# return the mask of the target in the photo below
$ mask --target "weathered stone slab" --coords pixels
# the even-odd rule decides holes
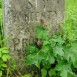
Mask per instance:
[[[8,46],[10,47],[11,55],[15,57],[14,58],[18,61],[18,66],[24,65],[22,64],[25,52],[25,50],[24,50],[26,45],[30,43],[32,40],[33,35],[34,31],[33,27],[34,23],[40,22],[41,18],[45,23],[45,24],[49,26],[46,27],[50,27],[50,30],[52,30],[51,27],[56,30],[57,29],[59,24],[62,23],[63,23],[64,19],[64,12],[65,0],[3,0],[4,8],[4,33],[7,38],[8,36]]]

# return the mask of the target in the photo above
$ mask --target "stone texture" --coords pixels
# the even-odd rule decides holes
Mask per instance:
[[[19,68],[22,64],[23,65],[22,68],[25,65],[23,64],[24,62],[23,60],[25,52],[25,46],[31,42],[32,42],[33,35],[34,31],[33,26],[35,23],[40,22],[41,19],[44,20],[44,21],[48,28],[49,26],[51,32],[53,28],[55,30],[59,29],[58,28],[58,26],[61,22],[62,24],[64,20],[64,12],[65,0],[3,0],[4,12],[4,18],[3,16],[4,22],[4,31],[5,37],[8,37],[8,45],[10,48],[10,52],[13,57],[17,60]]]

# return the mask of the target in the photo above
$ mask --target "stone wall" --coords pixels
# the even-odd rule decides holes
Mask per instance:
[[[33,25],[38,22],[40,22],[40,20],[43,20],[47,26],[48,27],[50,28],[50,32],[53,28],[54,29],[53,31],[57,30],[60,23],[63,23],[64,19],[65,0],[3,0],[4,15],[3,20],[4,18],[4,31],[5,37],[8,37],[8,47],[9,45],[11,55],[17,60],[18,66],[20,66],[22,65],[20,64],[25,65],[21,63],[25,62],[23,60],[25,52],[25,46],[31,42],[32,42],[33,35],[34,31]]]

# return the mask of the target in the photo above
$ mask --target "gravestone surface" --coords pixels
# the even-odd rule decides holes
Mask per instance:
[[[59,24],[62,23],[63,23],[64,19],[65,4],[65,0],[3,0],[4,16],[3,18],[4,22],[4,33],[5,37],[8,37],[8,47],[9,45],[11,55],[17,60],[18,64],[18,66],[19,66],[23,65],[22,68],[24,65],[24,61],[23,60],[25,52],[25,46],[31,42],[32,42],[33,34],[34,34],[34,30],[33,25],[36,23],[40,22],[41,18],[44,21],[48,28],[49,26],[50,30],[55,29],[53,30],[57,30]]]

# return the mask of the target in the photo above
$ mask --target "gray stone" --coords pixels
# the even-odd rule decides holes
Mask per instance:
[[[3,0],[4,14],[4,18],[3,16],[4,22],[4,31],[5,37],[8,37],[8,47],[9,45],[11,55],[18,61],[18,66],[21,67],[19,66],[23,65],[22,67],[24,66],[24,62],[23,60],[25,52],[26,54],[25,50],[25,46],[31,42],[32,42],[32,40],[34,32],[33,25],[38,22],[39,23],[41,19],[45,22],[45,26],[46,24],[48,28],[49,26],[49,31],[53,30],[51,29],[57,30],[59,25],[60,24],[64,22],[64,16],[65,4],[65,0]]]

